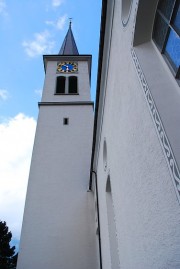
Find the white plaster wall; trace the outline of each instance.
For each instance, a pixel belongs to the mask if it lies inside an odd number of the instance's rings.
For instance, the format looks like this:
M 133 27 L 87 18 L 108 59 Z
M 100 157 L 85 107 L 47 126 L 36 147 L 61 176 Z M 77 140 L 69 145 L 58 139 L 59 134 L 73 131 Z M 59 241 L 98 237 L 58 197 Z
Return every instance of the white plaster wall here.
M 102 130 L 100 134 L 100 146 L 99 151 L 95 159 L 95 164 L 97 171 L 99 195 L 102 248 L 103 269 L 110 269 L 111 267 L 106 201 L 106 183 L 108 174 L 110 174 L 118 242 L 118 247 L 120 266 L 121 269 L 159 269 L 180 268 L 180 208 L 172 181 L 164 155 L 150 114 L 145 100 L 144 95 L 133 64 L 131 53 L 131 46 L 133 34 L 133 27 L 135 4 L 133 5 L 131 14 L 127 27 L 123 28 L 121 20 L 121 0 L 116 0 L 115 5 L 111 49 L 107 79 L 104 114 L 102 122 Z M 107 146 L 107 170 L 104 172 L 103 157 L 103 146 L 104 138 L 106 138 Z M 103 76 L 102 80 L 106 80 Z
M 17 269 L 57 269 L 61 268 L 66 269 L 72 269 L 97 268 L 98 262 L 96 254 L 96 239 L 94 217 L 94 210 L 92 200 L 92 193 L 87 192 L 90 168 L 90 158 L 92 137 L 93 110 L 92 106 L 41 106 L 40 109 L 35 141 L 30 172 L 23 225 L 21 239 L 19 260 Z M 63 117 L 69 117 L 69 125 L 63 125 Z
M 86 61 L 79 61 L 78 64 L 78 72 L 77 72 L 70 74 L 58 73 L 56 72 L 57 68 L 57 61 L 49 61 L 47 62 L 46 75 L 44 84 L 44 88 L 42 98 L 42 102 L 54 102 L 75 101 L 90 101 L 90 84 L 89 77 L 88 62 Z M 79 95 L 53 95 L 56 91 L 56 77 L 59 76 L 67 76 L 65 77 L 72 76 L 77 76 L 78 78 L 78 91 Z

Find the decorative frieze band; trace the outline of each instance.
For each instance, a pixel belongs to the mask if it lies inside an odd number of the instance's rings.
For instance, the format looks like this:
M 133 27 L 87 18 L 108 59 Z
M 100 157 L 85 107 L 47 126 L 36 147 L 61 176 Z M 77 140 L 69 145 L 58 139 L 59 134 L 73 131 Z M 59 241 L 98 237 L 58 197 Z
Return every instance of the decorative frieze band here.
M 152 96 L 143 72 L 139 63 L 139 61 L 136 54 L 134 49 L 132 48 L 131 52 L 133 61 L 144 93 L 145 94 L 145 98 L 151 114 L 158 136 L 166 158 L 171 176 L 175 189 L 179 203 L 180 203 L 180 174 L 179 169 L 177 164 L 171 147 L 167 136 L 165 131 L 159 114 Z

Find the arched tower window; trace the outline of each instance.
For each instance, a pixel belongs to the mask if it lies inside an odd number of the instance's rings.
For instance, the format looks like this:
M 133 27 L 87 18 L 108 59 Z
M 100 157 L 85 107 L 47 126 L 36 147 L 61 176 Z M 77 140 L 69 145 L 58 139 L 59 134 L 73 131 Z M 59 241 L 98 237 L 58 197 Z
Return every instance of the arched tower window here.
M 64 94 L 65 92 L 65 84 L 66 78 L 63 76 L 59 76 L 57 77 L 56 88 L 56 93 L 59 94 Z
M 155 43 L 161 52 L 163 54 L 164 54 L 173 71 L 176 78 L 180 78 L 180 1 L 178 0 L 160 0 L 157 7 L 153 32 L 153 39 Z
M 77 93 L 77 89 L 78 91 L 77 86 L 77 77 L 75 76 L 70 76 L 69 79 L 69 91 L 68 91 L 70 94 Z

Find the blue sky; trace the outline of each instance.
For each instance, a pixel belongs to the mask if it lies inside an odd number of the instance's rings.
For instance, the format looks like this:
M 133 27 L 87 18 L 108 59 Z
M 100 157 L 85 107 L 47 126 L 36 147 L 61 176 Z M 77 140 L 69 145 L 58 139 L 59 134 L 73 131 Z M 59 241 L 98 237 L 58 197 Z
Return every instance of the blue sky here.
M 57 54 L 60 48 L 68 28 L 69 22 L 68 18 L 72 16 L 72 28 L 78 49 L 80 54 L 92 54 L 93 58 L 92 67 L 92 79 L 91 83 L 92 87 L 91 92 L 93 101 L 95 99 L 95 95 L 99 38 L 99 34 L 101 10 L 101 0 L 86 1 L 82 0 L 40 0 L 36 1 L 32 0 L 0 0 L 0 44 L 1 44 L 0 57 L 0 148 L 0 219 L 7 221 L 7 224 L 12 232 L 15 240 L 19 240 L 27 181 L 28 177 L 30 161 L 38 111 L 37 101 L 40 101 L 44 78 L 44 74 L 42 54 Z

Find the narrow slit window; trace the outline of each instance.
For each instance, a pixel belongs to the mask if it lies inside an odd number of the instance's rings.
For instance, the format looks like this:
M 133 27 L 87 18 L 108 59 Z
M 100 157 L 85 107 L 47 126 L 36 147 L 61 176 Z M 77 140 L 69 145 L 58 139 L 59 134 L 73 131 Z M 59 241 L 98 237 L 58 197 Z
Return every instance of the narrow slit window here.
M 57 77 L 56 88 L 56 93 L 59 94 L 64 94 L 65 92 L 65 82 L 66 78 L 63 76 L 59 76 Z
M 65 125 L 69 125 L 69 118 L 64 118 L 63 121 L 64 126 Z
M 117 232 L 116 230 L 115 215 L 113 202 L 111 188 L 110 176 L 109 175 L 107 180 L 106 187 L 106 197 L 107 211 L 108 223 L 109 237 L 109 241 L 111 260 L 111 269 L 118 269 L 120 268 L 119 264 L 118 245 Z
M 70 94 L 74 94 L 77 93 L 77 77 L 75 76 L 70 76 L 69 79 L 69 92 Z

